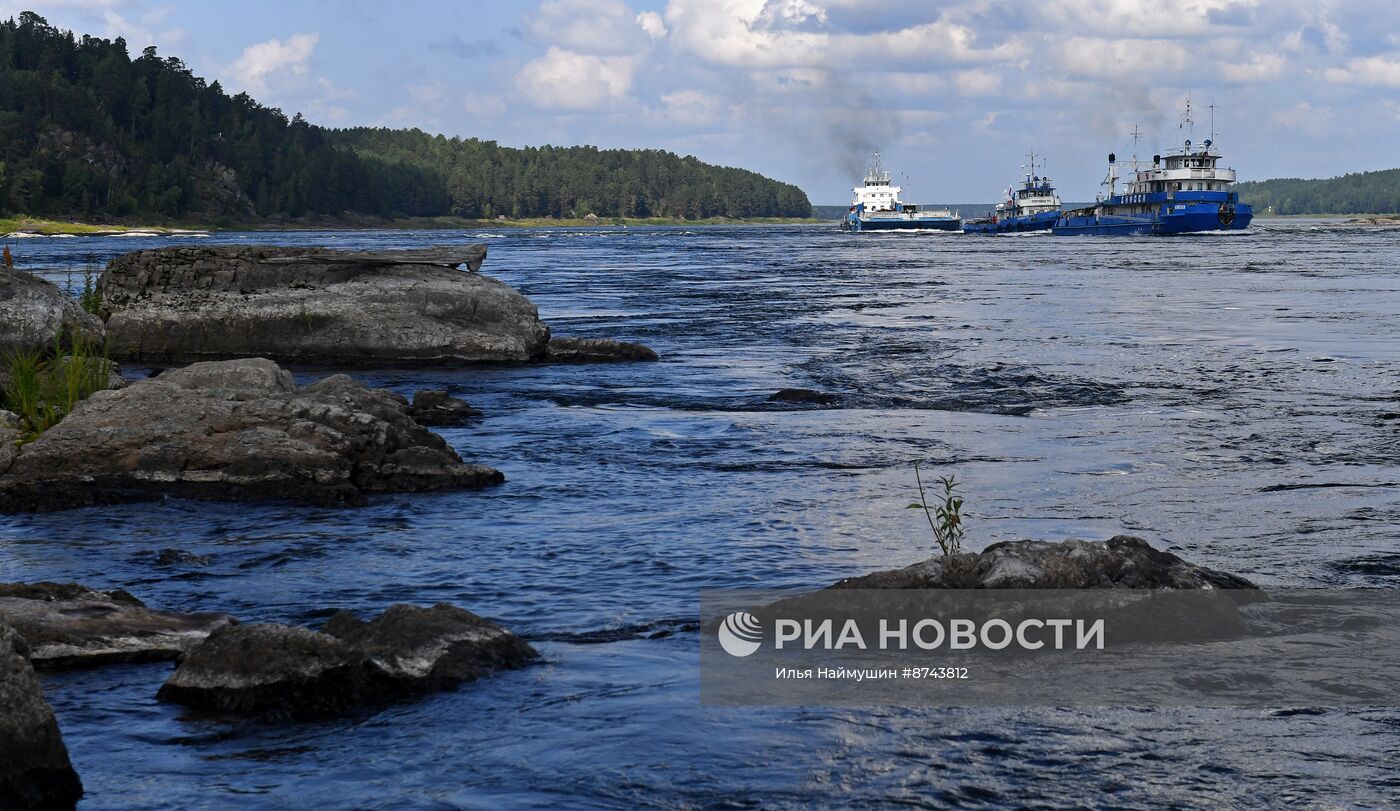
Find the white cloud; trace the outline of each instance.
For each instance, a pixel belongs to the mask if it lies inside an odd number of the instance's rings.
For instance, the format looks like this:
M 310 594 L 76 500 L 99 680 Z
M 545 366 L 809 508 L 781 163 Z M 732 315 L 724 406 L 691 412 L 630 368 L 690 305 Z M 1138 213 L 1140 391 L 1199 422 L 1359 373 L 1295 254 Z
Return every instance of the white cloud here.
M 579 53 L 551 45 L 545 55 L 527 63 L 516 76 L 516 87 L 529 101 L 541 108 L 564 111 L 592 111 L 611 107 L 627 99 L 632 87 L 638 59 L 628 56 L 599 56 Z
M 1325 69 L 1324 76 L 1331 83 L 1400 88 L 1400 55 L 1386 55 L 1354 59 L 1350 60 L 1344 68 L 1334 67 Z
M 272 39 L 246 47 L 240 57 L 227 69 L 232 81 L 237 87 L 255 95 L 268 92 L 270 78 L 289 74 L 293 76 L 305 76 L 309 69 L 309 62 L 320 39 L 319 33 L 298 33 L 284 39 Z
M 988 96 L 998 93 L 1001 87 L 1001 77 L 997 73 L 980 69 L 971 69 L 957 72 L 953 77 L 958 91 L 962 95 L 975 97 Z
M 108 7 L 102 10 L 103 35 L 109 38 L 123 37 L 134 50 L 139 50 L 152 45 L 158 46 L 162 51 L 168 52 L 170 48 L 177 47 L 185 41 L 186 35 L 183 29 L 177 27 L 157 28 L 169 15 L 171 9 L 168 7 L 141 14 L 135 22 L 112 8 Z M 111 4 L 103 3 L 105 7 Z
M 622 0 L 546 0 L 526 20 L 527 28 L 537 39 L 576 53 L 595 55 L 626 55 L 645 45 L 645 41 L 665 35 L 665 25 L 656 13 L 637 14 Z
M 487 118 L 496 118 L 504 114 L 507 108 L 503 100 L 498 96 L 490 94 L 468 94 L 462 98 L 463 108 L 472 116 Z
M 641 29 L 652 39 L 663 39 L 668 32 L 663 19 L 659 13 L 647 11 L 637 15 L 636 22 Z
M 716 96 L 699 90 L 685 89 L 660 96 L 664 107 L 659 112 L 660 116 L 669 123 L 696 128 L 711 128 L 728 123 L 724 101 Z
M 1220 67 L 1223 78 L 1228 81 L 1242 83 L 1252 83 L 1276 79 L 1283 75 L 1287 62 L 1279 53 L 1255 53 L 1247 61 L 1238 63 L 1222 63 Z
M 789 31 L 773 27 L 771 14 L 766 25 L 758 25 L 767 5 L 765 0 L 671 0 L 666 9 L 665 20 L 671 32 L 671 39 L 682 48 L 708 62 L 739 67 L 769 68 L 823 65 L 823 54 L 829 54 L 828 35 L 803 31 Z
M 350 110 L 348 105 L 358 100 L 358 94 L 352 90 L 341 88 L 327 78 L 318 78 L 315 83 L 315 97 L 306 105 L 306 111 L 313 120 L 319 123 L 339 124 L 346 123 L 350 117 Z
M 952 21 L 950 17 L 897 29 L 858 33 L 833 30 L 826 9 L 810 0 L 671 0 L 665 14 L 673 41 L 684 50 L 712 64 L 753 69 L 806 68 L 826 70 L 875 70 L 906 69 L 919 65 L 956 65 L 1018 57 L 1013 47 L 1003 43 L 987 47 L 978 45 L 972 28 Z
M 1289 108 L 1275 112 L 1271 117 L 1272 123 L 1280 127 L 1299 130 L 1311 137 L 1320 139 L 1328 134 L 1333 116 L 1332 110 L 1328 108 L 1317 108 L 1305 101 L 1296 104 Z
M 1071 76 L 1104 79 L 1106 71 L 1116 80 L 1126 75 L 1161 77 L 1163 73 L 1178 74 L 1192 63 L 1197 55 L 1181 41 L 1163 39 L 1129 39 L 1072 36 L 1060 39 L 1048 55 L 1060 68 Z
M 1247 11 L 1261 6 L 1261 0 L 1153 0 L 1147 3 L 1140 0 L 1057 0 L 1036 7 L 1051 25 L 1046 29 L 1060 33 L 1071 32 L 1101 34 L 1121 38 L 1186 36 L 1212 32 L 1226 26 L 1216 20 L 1228 13 Z

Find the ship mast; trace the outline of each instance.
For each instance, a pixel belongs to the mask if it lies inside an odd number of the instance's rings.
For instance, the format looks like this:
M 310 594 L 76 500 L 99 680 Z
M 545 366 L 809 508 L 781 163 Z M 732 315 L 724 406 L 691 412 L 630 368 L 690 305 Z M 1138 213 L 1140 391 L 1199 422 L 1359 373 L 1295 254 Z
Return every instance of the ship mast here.
M 1186 146 L 1185 152 L 1189 152 L 1189 148 L 1191 143 L 1189 136 L 1194 134 L 1194 123 L 1191 111 L 1191 101 L 1189 92 L 1186 97 L 1185 106 L 1179 125 L 1179 130 L 1184 130 L 1188 137 L 1185 142 Z

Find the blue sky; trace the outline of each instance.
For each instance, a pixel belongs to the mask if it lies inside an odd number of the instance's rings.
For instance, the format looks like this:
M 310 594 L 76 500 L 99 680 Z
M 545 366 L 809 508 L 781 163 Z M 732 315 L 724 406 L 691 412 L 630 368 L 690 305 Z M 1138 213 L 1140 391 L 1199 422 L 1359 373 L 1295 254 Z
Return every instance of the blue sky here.
M 1400 3 L 1346 0 L 1052 0 L 878 0 L 548 0 L 390 3 L 367 0 L 198 1 L 93 0 L 17 3 L 0 0 L 0 16 L 29 9 L 79 33 L 126 37 L 133 55 L 149 43 L 184 60 L 198 74 L 326 126 L 381 125 L 488 138 L 510 145 L 591 143 L 609 147 L 658 147 L 755 170 L 802 186 L 815 203 L 844 203 L 871 150 L 880 149 L 914 201 L 991 201 L 1016 175 L 1031 149 L 1042 155 L 1067 200 L 1091 199 L 1110 151 L 1131 154 L 1133 126 L 1144 131 L 1141 155 L 1168 150 L 1185 137 L 1177 125 L 1188 92 L 1196 109 L 1196 141 L 1207 136 L 1210 103 L 1215 105 L 1217 142 L 1242 179 L 1324 175 L 1400 166 Z

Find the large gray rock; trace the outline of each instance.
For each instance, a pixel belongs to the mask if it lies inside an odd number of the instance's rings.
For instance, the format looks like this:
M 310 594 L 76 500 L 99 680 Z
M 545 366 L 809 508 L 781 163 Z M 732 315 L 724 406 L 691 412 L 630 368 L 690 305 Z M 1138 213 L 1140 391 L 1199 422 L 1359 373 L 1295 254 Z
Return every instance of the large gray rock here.
M 833 589 L 927 589 L 931 588 L 1044 589 L 1253 589 L 1257 587 L 1244 578 L 1192 564 L 1171 553 L 1154 549 L 1144 539 L 1121 535 L 1100 543 L 1069 539 L 1060 543 L 1028 540 L 995 543 L 980 553 L 962 553 L 950 556 L 938 556 L 902 569 L 885 571 L 839 581 Z
M 191 650 L 158 693 L 159 699 L 204 709 L 245 714 L 270 714 L 298 719 L 326 717 L 357 706 L 373 705 L 432 690 L 449 689 L 501 669 L 523 667 L 538 656 L 532 648 L 505 629 L 462 609 L 446 605 L 423 608 L 397 604 L 367 624 L 345 611 L 333 616 L 324 633 L 281 625 L 245 625 L 222 629 Z
M 11 628 L 0 625 L 0 809 L 7 811 L 27 811 L 72 809 L 84 793 L 81 782 L 72 766 L 54 714 L 44 698 L 38 678 L 26 655 L 28 650 L 25 640 Z
M 364 624 L 347 612 L 340 612 L 327 624 L 326 631 L 369 656 L 377 666 L 408 689 L 449 689 L 461 683 L 479 678 L 496 670 L 522 667 L 538 655 L 529 645 L 499 625 L 458 607 L 440 603 L 429 608 L 400 604 L 392 606 L 379 616 Z
M 0 359 L 17 352 L 50 350 L 61 335 L 69 339 L 79 337 L 91 343 L 101 343 L 104 333 L 102 321 L 82 309 L 78 302 L 50 282 L 24 272 L 0 268 Z
M 542 357 L 550 334 L 530 300 L 502 282 L 454 268 L 463 263 L 474 270 L 485 257 L 485 245 L 471 245 L 458 248 L 380 253 L 359 253 L 310 248 L 250 247 L 178 247 L 135 252 L 112 260 L 99 281 L 103 303 L 110 313 L 107 322 L 108 346 L 112 358 L 161 363 L 258 356 L 289 362 L 344 365 L 521 363 Z
M 64 420 L 24 446 L 0 478 L 0 511 L 50 510 L 89 504 L 148 499 L 165 495 L 226 500 L 285 499 L 322 504 L 360 504 L 368 493 L 486 486 L 505 480 L 495 469 L 464 463 L 442 438 L 413 421 L 403 396 L 367 387 L 344 375 L 334 375 L 298 389 L 290 374 L 265 358 L 197 364 L 134 383 L 124 390 L 98 392 L 78 405 Z
M 326 717 L 368 702 L 389 690 L 391 685 L 367 655 L 326 634 L 279 624 L 244 624 L 218 630 L 189 652 L 159 691 L 158 699 L 203 709 L 242 714 L 278 714 L 297 719 Z
M 113 663 L 173 660 L 217 629 L 237 622 L 231 616 L 211 613 L 182 614 L 152 610 L 124 591 L 97 591 L 78 584 L 39 583 L 0 584 L 0 623 L 8 624 L 22 634 L 30 647 L 29 658 L 37 668 L 54 668 L 103 665 Z

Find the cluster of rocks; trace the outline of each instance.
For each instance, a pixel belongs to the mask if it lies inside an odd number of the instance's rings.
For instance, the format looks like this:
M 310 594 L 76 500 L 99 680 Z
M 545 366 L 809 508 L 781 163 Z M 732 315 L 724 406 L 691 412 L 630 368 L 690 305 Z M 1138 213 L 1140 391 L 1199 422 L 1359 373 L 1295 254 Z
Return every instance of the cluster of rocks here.
M 0 511 L 48 510 L 169 495 L 230 500 L 277 498 L 324 504 L 359 504 L 368 493 L 483 486 L 504 481 L 498 470 L 464 463 L 446 442 L 422 426 L 459 426 L 482 414 L 465 402 L 440 391 L 418 392 L 412 404 L 393 392 L 371 389 L 339 374 L 299 388 L 277 362 L 336 366 L 654 361 L 657 354 L 641 344 L 598 338 L 552 338 L 531 301 L 504 283 L 476 273 L 487 255 L 484 244 L 380 253 L 272 247 L 175 247 L 129 253 L 112 261 L 97 282 L 105 320 L 87 312 L 55 285 L 24 272 L 0 271 L 0 359 L 14 352 L 47 351 L 63 338 L 104 345 L 109 358 L 148 364 L 193 363 L 128 387 L 116 364 L 105 360 L 108 390 L 96 393 L 36 440 L 20 446 L 20 425 L 14 415 L 0 411 Z
M 398 604 L 366 623 L 345 610 L 334 614 L 321 632 L 276 624 L 241 624 L 227 614 L 181 614 L 150 609 L 124 590 L 100 591 L 73 583 L 0 584 L 0 742 L 0 809 L 71 809 L 82 795 L 82 784 L 73 767 L 52 709 L 44 698 L 36 669 L 91 667 L 120 662 L 179 660 L 178 667 L 156 694 L 159 699 L 211 711 L 296 719 L 324 717 L 356 707 L 377 705 L 458 686 L 504 669 L 522 668 L 539 658 L 535 649 L 500 625 L 447 603 L 427 608 Z
M 334 375 L 299 388 L 289 373 L 267 358 L 198 363 L 134 383 L 124 389 L 100 391 L 79 404 L 65 419 L 13 453 L 7 465 L 0 462 L 0 511 L 50 510 L 90 504 L 139 500 L 169 495 L 226 500 L 287 499 L 319 504 L 360 504 L 367 494 L 486 486 L 504 481 L 501 472 L 463 461 L 444 439 L 416 422 L 407 399 L 396 393 L 370 388 L 344 375 Z

